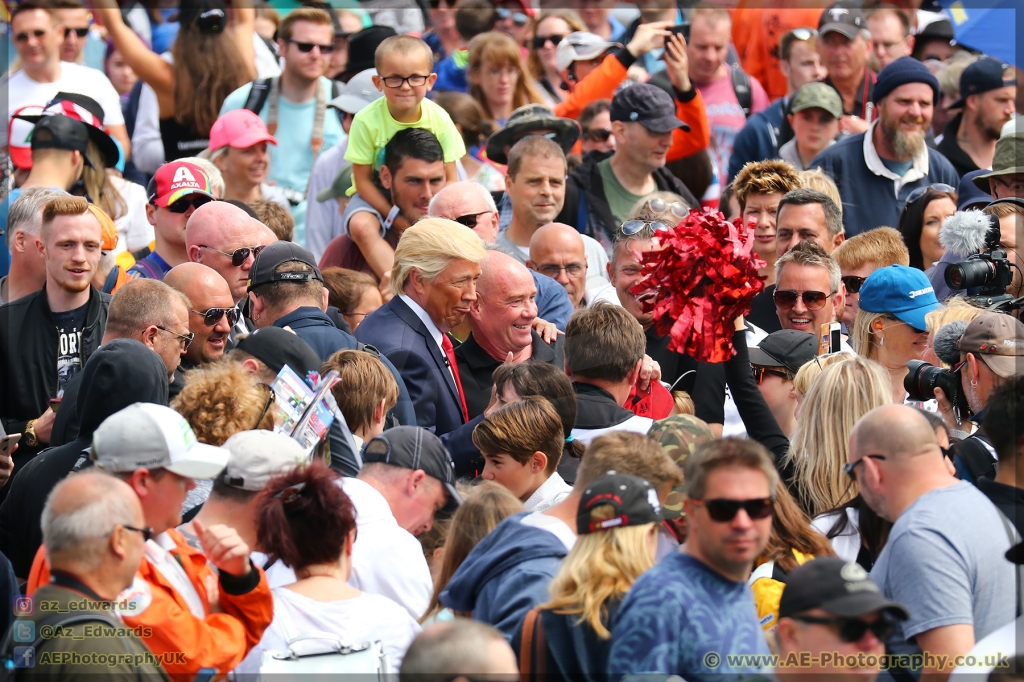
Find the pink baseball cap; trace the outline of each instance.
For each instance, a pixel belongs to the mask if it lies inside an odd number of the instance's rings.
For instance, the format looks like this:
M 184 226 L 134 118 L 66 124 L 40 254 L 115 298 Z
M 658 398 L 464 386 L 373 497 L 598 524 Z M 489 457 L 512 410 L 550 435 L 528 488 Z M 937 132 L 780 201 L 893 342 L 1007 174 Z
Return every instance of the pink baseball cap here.
M 12 163 L 15 168 L 27 170 L 32 168 L 31 147 L 31 136 L 35 126 L 33 122 L 22 120 L 19 116 L 42 115 L 44 107 L 36 105 L 30 105 L 19 108 L 11 117 L 8 124 L 8 136 L 9 152 Z
M 264 122 L 257 114 L 245 109 L 240 109 L 227 112 L 218 118 L 213 125 L 210 132 L 210 143 L 209 148 L 211 152 L 226 146 L 242 149 L 248 148 L 261 142 L 277 145 L 277 141 L 269 132 Z

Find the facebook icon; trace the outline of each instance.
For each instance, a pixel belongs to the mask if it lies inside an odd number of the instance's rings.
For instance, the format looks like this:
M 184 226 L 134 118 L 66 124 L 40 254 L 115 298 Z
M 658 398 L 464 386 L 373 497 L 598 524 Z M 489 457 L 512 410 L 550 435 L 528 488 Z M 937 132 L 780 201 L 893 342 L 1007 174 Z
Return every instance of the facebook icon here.
M 30 646 L 20 646 L 14 647 L 13 656 L 13 660 L 15 668 L 32 668 L 35 664 L 34 647 Z

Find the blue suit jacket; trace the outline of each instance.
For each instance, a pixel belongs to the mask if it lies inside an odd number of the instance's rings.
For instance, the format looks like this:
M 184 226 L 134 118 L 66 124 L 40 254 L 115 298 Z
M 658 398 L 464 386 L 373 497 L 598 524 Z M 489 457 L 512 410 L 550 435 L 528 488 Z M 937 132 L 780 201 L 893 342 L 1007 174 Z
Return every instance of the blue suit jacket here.
M 360 341 L 374 346 L 392 362 L 404 380 L 414 407 L 418 425 L 430 430 L 439 436 L 453 431 L 464 424 L 457 388 L 447 366 L 445 357 L 418 316 L 406 303 L 397 296 L 385 305 L 366 317 L 356 330 L 356 338 Z

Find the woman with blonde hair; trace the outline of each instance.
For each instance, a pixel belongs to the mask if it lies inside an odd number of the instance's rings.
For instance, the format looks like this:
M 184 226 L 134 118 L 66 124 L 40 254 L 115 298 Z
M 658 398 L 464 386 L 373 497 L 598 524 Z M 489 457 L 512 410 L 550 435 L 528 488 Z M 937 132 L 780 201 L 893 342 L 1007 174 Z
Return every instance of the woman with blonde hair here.
M 453 616 L 452 612 L 440 604 L 439 597 L 456 571 L 475 546 L 505 518 L 523 510 L 523 505 L 509 490 L 500 484 L 490 481 L 484 481 L 463 494 L 463 502 L 452 517 L 447 534 L 441 543 L 443 547 L 439 570 L 434 581 L 434 590 L 428 607 L 420 622 L 431 620 L 450 620 Z
M 527 60 L 528 70 L 550 99 L 553 105 L 563 101 L 567 92 L 561 88 L 562 80 L 557 67 L 557 47 L 560 42 L 573 32 L 587 31 L 586 25 L 577 13 L 570 9 L 558 9 L 543 12 L 534 22 L 534 36 L 531 43 Z
M 934 353 L 934 336 L 938 330 L 954 321 L 961 321 L 968 323 L 986 312 L 984 309 L 978 308 L 970 304 L 964 296 L 956 296 L 946 299 L 942 307 L 927 313 L 925 317 L 928 332 L 927 347 L 923 356 L 924 361 L 934 365 L 943 367 L 947 369 L 951 367 L 939 359 Z
M 470 85 L 469 94 L 480 103 L 488 120 L 500 129 L 514 110 L 525 105 L 543 103 L 543 98 L 533 80 L 523 67 L 519 49 L 514 40 L 504 33 L 493 31 L 475 36 L 469 43 L 468 52 L 467 78 Z
M 639 477 L 610 472 L 586 487 L 582 494 L 577 515 L 578 538 L 550 585 L 551 600 L 530 611 L 525 618 L 518 638 L 521 670 L 525 679 L 540 681 L 549 677 L 588 681 L 605 679 L 610 648 L 611 628 L 621 601 L 639 576 L 654 565 L 661 511 L 655 491 L 649 482 Z
M 647 223 L 660 223 L 670 228 L 675 226 L 689 215 L 690 207 L 683 197 L 675 193 L 667 191 L 658 191 L 650 194 L 635 203 L 629 212 L 627 221 L 641 221 Z M 655 226 L 656 230 L 661 228 Z
M 892 402 L 889 377 L 881 365 L 861 356 L 827 366 L 812 384 L 803 401 L 791 447 L 783 459 L 782 469 L 794 472 L 788 488 L 800 505 L 811 517 L 840 506 L 857 494 L 856 486 L 851 486 L 843 468 L 847 461 L 848 437 L 855 423 L 870 410 Z
M 837 352 L 831 354 L 815 357 L 813 361 L 805 363 L 797 372 L 793 381 L 793 386 L 797 402 L 797 418 L 799 418 L 799 407 L 814 381 L 821 373 L 827 367 L 838 362 L 842 362 L 857 357 L 853 354 L 846 352 Z

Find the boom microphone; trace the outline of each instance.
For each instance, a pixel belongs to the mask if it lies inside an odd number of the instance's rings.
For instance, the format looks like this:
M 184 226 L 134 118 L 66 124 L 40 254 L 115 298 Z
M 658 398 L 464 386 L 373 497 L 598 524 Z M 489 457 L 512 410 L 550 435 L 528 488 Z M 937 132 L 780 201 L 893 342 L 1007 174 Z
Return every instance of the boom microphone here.
M 983 213 L 975 210 L 957 212 L 945 219 L 939 233 L 939 240 L 945 251 L 960 254 L 964 257 L 981 252 L 986 247 L 986 235 L 989 230 L 994 227 L 998 228 L 998 218 Z
M 950 366 L 955 366 L 960 360 L 960 352 L 957 346 L 968 325 L 966 321 L 956 320 L 945 325 L 935 332 L 933 340 L 933 346 L 936 356 L 944 363 Z

